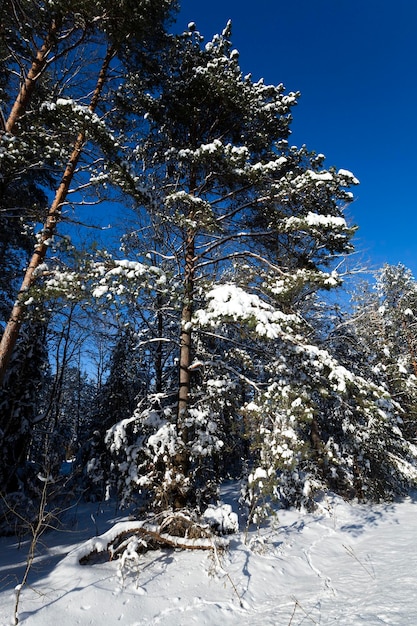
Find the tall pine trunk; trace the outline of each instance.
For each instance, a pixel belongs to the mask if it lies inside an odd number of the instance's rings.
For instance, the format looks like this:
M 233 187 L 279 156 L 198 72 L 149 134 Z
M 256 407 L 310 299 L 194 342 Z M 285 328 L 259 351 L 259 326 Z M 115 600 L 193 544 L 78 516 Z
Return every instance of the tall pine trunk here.
M 184 299 L 181 316 L 180 343 L 179 376 L 178 411 L 178 420 L 179 426 L 183 422 L 188 410 L 188 401 L 190 390 L 190 372 L 189 368 L 192 361 L 192 338 L 191 323 L 193 308 L 194 274 L 195 257 L 194 242 L 194 231 L 188 230 L 186 237 L 184 292 Z
M 188 445 L 190 437 L 190 428 L 187 421 L 191 388 L 191 375 L 190 368 L 192 361 L 192 322 L 195 274 L 195 232 L 194 228 L 188 228 L 185 234 L 185 256 L 183 304 L 181 314 L 179 372 L 178 404 L 177 413 L 177 431 L 182 445 L 181 449 L 174 459 L 175 471 L 186 478 L 189 472 L 190 464 Z M 185 491 L 178 490 L 174 495 L 173 504 L 175 509 L 183 508 L 187 503 L 187 495 Z M 191 172 L 191 189 L 195 189 L 195 175 Z M 194 215 L 190 214 L 187 216 L 192 220 Z
M 22 83 L 18 94 L 13 105 L 9 116 L 5 124 L 5 131 L 14 134 L 17 121 L 21 118 L 26 111 L 37 82 L 46 67 L 48 60 L 48 56 L 56 43 L 59 32 L 62 25 L 62 17 L 57 17 L 52 20 L 47 34 L 42 45 L 38 50 L 25 79 Z
M 86 140 L 86 131 L 82 130 L 78 135 L 53 201 L 49 209 L 47 217 L 37 245 L 27 268 L 15 303 L 12 309 L 10 317 L 3 334 L 0 344 L 0 385 L 2 384 L 13 350 L 17 340 L 24 315 L 25 308 L 24 301 L 28 291 L 35 281 L 36 269 L 44 262 L 50 238 L 55 234 L 57 225 L 60 220 L 62 206 L 65 201 Z M 95 88 L 88 108 L 92 113 L 96 110 L 101 94 L 106 82 L 109 66 L 115 52 L 114 47 L 109 47 L 100 70 Z

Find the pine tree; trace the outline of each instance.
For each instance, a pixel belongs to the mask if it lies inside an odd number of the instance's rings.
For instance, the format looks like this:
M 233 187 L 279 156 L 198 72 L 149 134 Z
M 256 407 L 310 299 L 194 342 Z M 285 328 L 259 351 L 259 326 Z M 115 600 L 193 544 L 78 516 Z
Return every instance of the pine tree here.
M 34 375 L 41 362 L 33 358 L 36 342 L 23 353 L 18 344 L 19 330 L 36 323 L 36 307 L 30 307 L 34 299 L 42 306 L 39 288 L 50 269 L 44 261 L 57 233 L 57 224 L 67 218 L 65 205 L 71 199 L 82 204 L 87 201 L 86 193 L 92 193 L 95 201 L 100 200 L 101 176 L 109 161 L 120 162 L 121 150 L 106 120 L 113 108 L 114 93 L 123 82 L 123 72 L 115 72 L 116 56 L 121 67 L 134 62 L 148 78 L 152 73 L 150 58 L 156 55 L 165 35 L 164 23 L 175 8 L 175 2 L 168 0 L 147 2 L 94 2 L 83 0 L 70 3 L 58 0 L 47 3 L 23 0 L 19 3 L 4 0 L 1 13 L 0 46 L 3 53 L 0 71 L 2 95 L 2 124 L 0 128 L 0 221 L 6 225 L 1 238 L 0 249 L 5 270 L 2 275 L 3 305 L 6 323 L 0 345 L 0 381 L 4 382 L 2 393 L 4 407 L 13 404 L 13 391 L 8 382 L 18 356 L 29 360 L 22 367 Z M 17 457 L 11 448 L 0 461 L 0 474 L 5 475 L 10 467 L 26 462 L 26 455 L 34 424 L 20 412 L 14 412 L 12 423 L 6 409 L 0 415 L 0 427 L 7 439 L 11 426 L 15 434 L 25 431 L 25 444 Z M 43 228 L 33 236 L 33 228 L 36 223 L 43 223 Z M 3 282 L 13 271 L 15 280 L 9 284 Z M 53 196 L 48 208 L 47 199 L 51 188 Z M 29 379 L 22 377 L 22 381 L 30 388 Z M 53 261 L 53 270 L 63 268 Z M 72 185 L 74 194 L 68 197 Z M 62 411 L 54 412 L 62 418 Z
M 357 182 L 349 171 L 322 170 L 323 157 L 288 144 L 292 109 L 299 94 L 286 94 L 283 85 L 271 86 L 241 74 L 237 51 L 232 49 L 229 23 L 224 31 L 203 47 L 201 35 L 191 23 L 187 32 L 175 39 L 166 61 L 165 79 L 156 95 L 137 91 L 133 75 L 123 103 L 129 116 L 135 115 L 141 134 L 146 130 L 146 139 L 134 147 L 129 162 L 136 176 L 142 228 L 159 234 L 159 247 L 148 250 L 143 239 L 138 242 L 138 254 L 151 255 L 154 263 L 160 263 L 166 278 L 157 288 L 172 319 L 176 318 L 178 350 L 177 359 L 176 404 L 159 398 L 155 404 L 141 405 L 129 424 L 133 434 L 115 426 L 111 439 L 113 451 L 127 455 L 119 462 L 128 477 L 128 493 L 137 486 L 148 491 L 155 506 L 177 508 L 188 504 L 202 506 L 213 496 L 219 477 L 213 470 L 224 445 L 224 433 L 231 432 L 230 419 L 236 423 L 235 432 L 242 432 L 244 415 L 238 399 L 251 398 L 265 388 L 269 370 L 260 355 L 265 349 L 260 338 L 276 343 L 290 342 L 294 355 L 303 323 L 291 305 L 305 290 L 331 287 L 340 283 L 336 272 L 324 270 L 338 254 L 350 252 L 353 229 L 346 226 L 341 207 L 352 198 L 346 187 Z M 255 359 L 259 361 L 247 377 L 245 369 Z
M 48 369 L 45 341 L 46 326 L 44 322 L 38 320 L 24 325 L 22 335 L 13 354 L 11 365 L 0 393 L 0 413 L 2 421 L 1 436 L 1 452 L 0 471 L 1 490 L 2 494 L 19 491 L 23 493 L 28 473 L 30 469 L 28 454 L 32 440 L 32 434 L 35 425 L 42 415 L 42 406 L 41 401 L 45 379 Z
M 401 428 L 408 439 L 414 442 L 416 437 L 417 365 L 416 357 L 417 351 L 415 313 L 417 302 L 417 290 L 415 281 L 410 270 L 401 264 L 396 266 L 386 265 L 376 272 L 376 281 L 373 287 L 368 284 L 360 285 L 354 296 L 354 306 L 350 325 L 353 330 L 357 345 L 364 356 L 361 361 L 364 367 L 368 367 L 370 376 L 382 384 L 402 409 L 401 419 Z
M 98 391 L 94 400 L 94 408 L 90 403 L 90 422 L 85 434 L 89 441 L 82 446 L 81 455 L 82 466 L 85 473 L 86 488 L 90 497 L 102 499 L 108 494 L 112 493 L 114 486 L 118 487 L 117 478 L 112 471 L 112 460 L 105 442 L 107 433 L 114 425 L 131 417 L 139 401 L 143 396 L 150 383 L 147 371 L 144 371 L 144 363 L 138 356 L 136 349 L 138 340 L 132 328 L 128 326 L 117 334 L 110 357 L 107 379 Z
M 66 164 L 45 219 L 42 231 L 38 234 L 36 247 L 27 267 L 16 301 L 4 331 L 0 345 L 0 381 L 4 375 L 14 347 L 25 312 L 25 301 L 28 291 L 35 281 L 38 268 L 43 264 L 49 244 L 56 233 L 57 224 L 62 218 L 62 209 L 82 156 L 86 154 L 86 145 L 93 140 L 102 152 L 114 154 L 117 144 L 110 131 L 98 116 L 101 107 L 105 108 L 105 95 L 111 81 L 111 65 L 117 54 L 121 60 L 139 61 L 144 68 L 149 57 L 149 49 L 154 50 L 164 34 L 163 26 L 166 19 L 175 7 L 175 2 L 168 1 L 134 3 L 128 0 L 115 4 L 104 0 L 100 3 L 80 2 L 79 6 L 71 7 L 57 0 L 46 7 L 41 3 L 38 8 L 42 17 L 35 32 L 33 21 L 23 22 L 24 28 L 29 27 L 32 41 L 40 41 L 39 47 L 31 52 L 32 57 L 27 75 L 19 89 L 6 124 L 6 135 L 14 132 L 16 125 L 28 111 L 34 89 L 49 62 L 48 56 L 58 43 L 69 46 L 62 54 L 69 53 L 68 63 L 74 59 L 74 49 L 86 34 L 90 35 L 88 50 L 101 53 L 104 49 L 102 56 L 95 64 L 95 79 L 86 77 L 83 94 L 79 92 L 78 76 L 71 94 L 71 83 L 66 75 L 68 68 L 62 68 L 61 80 L 65 85 L 65 97 L 53 97 L 41 106 L 52 116 L 54 125 L 59 127 L 61 138 L 69 134 L 71 148 L 65 159 Z M 62 53 L 55 50 L 55 60 Z M 97 180 L 96 173 L 90 172 L 91 176 Z M 64 33 L 57 37 L 62 28 Z M 25 3 L 21 5 L 24 14 Z

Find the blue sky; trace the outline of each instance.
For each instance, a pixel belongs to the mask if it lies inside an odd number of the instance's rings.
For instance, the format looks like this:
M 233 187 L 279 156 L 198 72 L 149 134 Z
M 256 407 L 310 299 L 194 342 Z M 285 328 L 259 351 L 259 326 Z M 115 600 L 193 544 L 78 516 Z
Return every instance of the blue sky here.
M 222 29 L 229 18 L 233 23 L 233 44 L 239 50 L 242 70 L 257 79 L 263 76 L 268 83 L 284 83 L 288 91 L 301 91 L 302 96 L 294 114 L 292 142 L 296 145 L 306 144 L 308 148 L 326 155 L 325 165 L 352 170 L 362 184 L 354 189 L 356 200 L 348 207 L 347 216 L 360 227 L 356 240 L 358 259 L 374 269 L 386 262 L 393 264 L 403 263 L 417 275 L 417 0 L 412 0 L 279 0 L 181 0 L 181 9 L 176 28 L 182 30 L 193 20 L 207 40 Z

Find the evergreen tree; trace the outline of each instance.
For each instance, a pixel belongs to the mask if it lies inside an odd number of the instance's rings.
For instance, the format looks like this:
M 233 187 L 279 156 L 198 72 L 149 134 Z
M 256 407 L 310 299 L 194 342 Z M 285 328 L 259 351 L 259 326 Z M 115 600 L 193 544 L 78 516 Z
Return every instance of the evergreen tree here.
M 68 52 L 66 63 L 61 70 L 61 82 L 64 90 L 60 93 L 51 93 L 49 99 L 42 103 L 41 110 L 50 115 L 52 127 L 59 130 L 61 140 L 65 138 L 71 147 L 65 154 L 65 165 L 52 202 L 44 220 L 44 227 L 37 237 L 37 244 L 28 265 L 8 322 L 5 328 L 0 345 L 0 381 L 4 375 L 14 347 L 24 315 L 27 292 L 35 282 L 39 267 L 43 264 L 49 245 L 56 232 L 57 223 L 62 219 L 62 208 L 88 145 L 98 147 L 99 156 L 94 154 L 93 163 L 102 162 L 103 154 L 112 154 L 112 159 L 117 161 L 118 145 L 113 135 L 99 116 L 104 114 L 109 104 L 107 95 L 113 76 L 111 69 L 116 55 L 122 61 L 134 62 L 141 65 L 144 74 L 148 76 L 146 65 L 164 35 L 164 22 L 175 7 L 175 3 L 169 0 L 139 3 L 128 0 L 115 4 L 106 0 L 100 3 L 80 2 L 73 6 L 58 0 L 45 6 L 42 2 L 37 6 L 42 17 L 36 29 L 30 18 L 19 25 L 30 30 L 29 35 L 32 42 L 41 42 L 30 50 L 31 58 L 27 75 L 19 88 L 5 127 L 6 135 L 13 133 L 23 116 L 28 116 L 33 93 L 40 77 L 50 63 L 49 54 L 54 51 L 53 60 Z M 70 81 L 68 74 L 76 54 L 73 50 L 88 33 L 89 37 L 87 51 L 95 53 L 94 59 L 95 79 L 86 74 L 81 93 L 78 72 L 73 73 Z M 95 166 L 93 172 L 90 167 L 91 182 L 99 180 Z M 31 7 L 33 16 L 33 3 L 22 3 L 23 17 L 26 4 Z M 64 46 L 64 52 L 55 49 L 58 42 Z M 24 146 L 27 142 L 26 135 L 23 139 Z M 120 87 L 120 79 L 114 88 Z M 6 47 L 10 44 L 5 36 Z
M 4 55 L 1 75 L 3 124 L 0 130 L 0 220 L 7 223 L 6 238 L 1 237 L 0 250 L 4 253 L 5 277 L 20 265 L 23 278 L 4 286 L 4 292 L 8 298 L 12 286 L 17 285 L 0 343 L 0 382 L 5 380 L 22 324 L 31 324 L 31 302 L 39 295 L 38 288 L 49 269 L 44 262 L 49 248 L 53 242 L 72 185 L 75 202 L 86 202 L 85 191 L 80 199 L 80 190 L 89 190 L 102 184 L 100 176 L 109 160 L 120 164 L 122 151 L 105 120 L 113 106 L 112 89 L 117 90 L 123 82 L 123 73 L 115 72 L 115 58 L 122 64 L 133 63 L 148 77 L 152 74 L 150 58 L 156 55 L 165 36 L 164 23 L 176 6 L 171 0 L 135 2 L 92 2 L 85 0 L 70 3 L 57 0 L 46 4 L 30 0 L 17 3 L 4 0 L 0 33 L 0 46 Z M 44 224 L 33 240 L 26 236 L 36 221 Z M 48 209 L 45 200 L 48 187 L 56 190 Z M 0 428 L 8 430 L 7 413 L 0 414 Z M 15 422 L 16 433 L 21 427 Z
M 371 377 L 385 388 L 402 409 L 399 417 L 401 429 L 410 441 L 416 441 L 417 395 L 417 384 L 416 351 L 417 347 L 415 314 L 417 303 L 417 286 L 410 271 L 400 264 L 396 266 L 386 265 L 376 273 L 376 284 L 372 287 L 367 283 L 360 285 L 354 296 L 354 306 L 352 316 L 348 321 L 355 339 L 356 352 L 362 355 L 360 360 L 356 357 L 362 368 Z
M 176 403 L 158 398 L 156 403 L 141 404 L 129 424 L 134 436 L 127 437 L 122 427 L 112 429 L 112 449 L 124 458 L 118 462 L 128 477 L 126 493 L 138 486 L 148 491 L 156 506 L 203 505 L 213 494 L 219 478 L 213 471 L 232 417 L 238 432 L 245 418 L 238 400 L 262 393 L 271 375 L 278 376 L 278 370 L 270 371 L 262 358 L 263 338 L 277 345 L 288 342 L 294 355 L 300 344 L 304 325 L 292 305 L 304 292 L 339 285 L 337 273 L 325 269 L 337 255 L 350 251 L 353 229 L 346 226 L 341 207 L 352 198 L 346 187 L 357 182 L 349 171 L 322 170 L 323 156 L 289 146 L 291 111 L 299 94 L 286 94 L 282 85 L 271 87 L 242 74 L 230 40 L 230 25 L 203 47 L 201 36 L 190 23 L 188 31 L 176 39 L 166 61 L 165 79 L 155 97 L 135 89 L 136 81 L 133 75 L 123 104 L 130 116 L 135 115 L 142 134 L 146 129 L 147 137 L 131 152 L 130 163 L 136 175 L 142 227 L 160 235 L 158 247 L 146 250 L 146 240 L 140 240 L 138 254 L 148 255 L 163 268 L 165 284 L 161 280 L 157 290 L 175 322 L 178 343 L 177 360 Z M 245 376 L 245 367 L 256 359 L 251 376 Z M 299 357 L 308 359 L 307 348 Z M 211 471 L 214 481 L 207 480 Z
M 2 427 L 0 432 L 1 442 L 0 481 L 2 494 L 19 491 L 24 491 L 30 469 L 28 455 L 32 439 L 32 435 L 35 425 L 42 417 L 42 402 L 43 388 L 48 369 L 48 364 L 45 343 L 46 324 L 41 321 L 36 321 L 25 324 L 22 335 L 13 354 L 11 365 L 0 393 L 0 411 Z
M 285 503 L 312 506 L 318 490 L 331 488 L 346 496 L 376 499 L 404 491 L 415 479 L 414 431 L 416 370 L 414 325 L 415 291 L 413 279 L 404 268 L 384 268 L 369 306 L 325 336 L 324 326 L 315 322 L 313 310 L 321 292 L 341 285 L 335 261 L 352 250 L 351 238 L 355 230 L 346 223 L 343 212 L 352 195 L 348 188 L 358 182 L 348 170 L 324 169 L 324 156 L 289 144 L 292 111 L 299 95 L 241 74 L 238 52 L 231 45 L 231 26 L 205 44 L 194 24 L 167 44 L 162 26 L 173 2 L 103 2 L 87 6 L 92 30 L 84 30 L 88 14 L 79 22 L 54 1 L 33 48 L 41 51 L 58 9 L 71 34 L 66 41 L 78 45 L 77 33 L 83 33 L 85 49 L 99 53 L 101 67 L 81 85 L 53 77 L 46 60 L 39 81 L 13 122 L 20 134 L 2 133 L 9 149 L 0 153 L 8 169 L 4 205 L 9 209 L 18 168 L 31 148 L 27 133 L 32 115 L 38 118 L 35 159 L 43 142 L 58 136 L 56 152 L 46 154 L 34 179 L 29 167 L 23 188 L 25 201 L 33 183 L 42 205 L 43 177 L 53 159 L 58 171 L 65 156 L 64 143 L 72 144 L 70 159 L 51 205 L 3 341 L 2 357 L 4 370 L 25 315 L 29 323 L 37 306 L 68 296 L 73 302 L 93 297 L 95 311 L 120 328 L 109 363 L 109 375 L 94 398 L 95 408 L 89 415 L 94 437 L 81 453 L 89 477 L 102 495 L 115 485 L 123 505 L 140 492 L 154 509 L 202 508 L 216 496 L 223 477 L 247 472 L 246 499 L 251 520 L 266 514 L 271 496 Z M 83 203 L 87 189 L 97 199 L 105 185 L 120 190 L 137 212 L 137 227 L 123 237 L 122 249 L 128 258 L 116 259 L 103 249 L 74 256 L 74 268 L 63 268 L 64 252 L 48 266 L 42 262 L 55 235 L 62 208 L 73 183 Z M 81 366 L 64 357 L 56 368 L 48 418 L 42 425 L 56 448 L 56 464 L 80 435 L 80 407 L 89 405 L 80 381 Z M 9 428 L 11 385 L 2 424 L 7 441 L 13 431 L 25 435 L 24 455 L 26 459 L 38 412 L 32 402 L 31 415 L 12 409 L 14 426 Z M 6 465 L 23 463 L 12 444 L 0 467 L 7 485 Z M 68 49 L 63 56 L 67 70 L 76 53 Z M 17 150 L 15 162 L 9 143 L 28 142 Z M 42 434 L 40 426 L 30 452 L 35 453 Z M 123 67 L 122 78 L 114 72 L 116 57 Z M 34 367 L 30 349 L 24 365 Z M 46 98 L 43 87 L 56 85 Z
M 131 328 L 127 327 L 117 335 L 110 358 L 107 380 L 97 392 L 94 402 L 94 408 L 90 402 L 90 421 L 88 429 L 85 433 L 89 441 L 81 447 L 81 461 L 85 476 L 86 487 L 90 497 L 104 499 L 105 495 L 111 493 L 114 486 L 117 482 L 117 477 L 112 474 L 112 460 L 106 444 L 106 434 L 114 425 L 131 417 L 140 399 L 144 395 L 149 384 L 148 372 L 144 371 L 143 363 L 138 357 L 136 350 L 138 339 Z

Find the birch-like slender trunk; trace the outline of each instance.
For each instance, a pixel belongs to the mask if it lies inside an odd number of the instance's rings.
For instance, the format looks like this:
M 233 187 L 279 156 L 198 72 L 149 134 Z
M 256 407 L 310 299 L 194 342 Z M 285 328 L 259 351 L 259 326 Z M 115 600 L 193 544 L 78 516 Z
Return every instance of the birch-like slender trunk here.
M 19 334 L 21 324 L 23 320 L 25 307 L 24 302 L 26 294 L 35 281 L 36 275 L 36 270 L 44 261 L 48 247 L 48 242 L 55 233 L 57 225 L 60 220 L 62 206 L 65 201 L 86 140 L 86 131 L 82 130 L 78 135 L 53 201 L 49 209 L 45 223 L 34 252 L 26 270 L 18 295 L 2 337 L 0 344 L 0 385 L 2 384 L 11 356 Z M 89 107 L 90 112 L 94 112 L 96 108 L 106 81 L 110 63 L 114 55 L 114 49 L 110 46 L 103 61 Z

